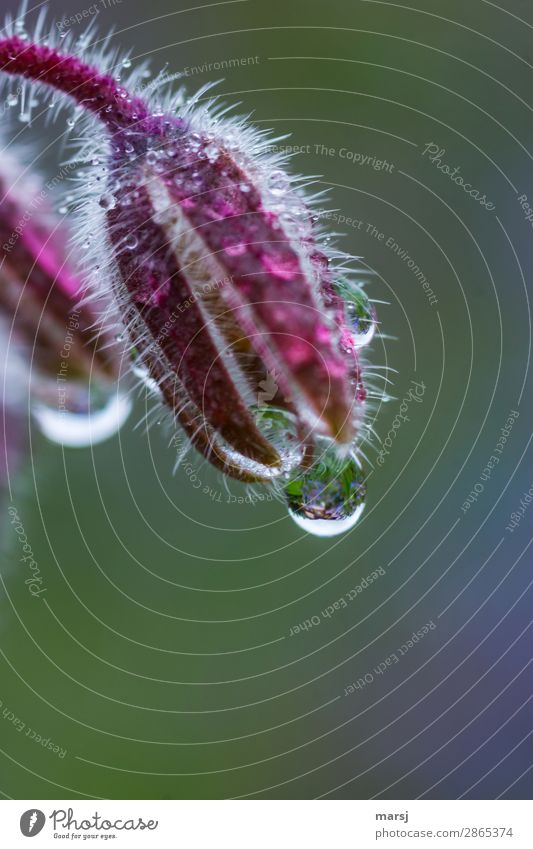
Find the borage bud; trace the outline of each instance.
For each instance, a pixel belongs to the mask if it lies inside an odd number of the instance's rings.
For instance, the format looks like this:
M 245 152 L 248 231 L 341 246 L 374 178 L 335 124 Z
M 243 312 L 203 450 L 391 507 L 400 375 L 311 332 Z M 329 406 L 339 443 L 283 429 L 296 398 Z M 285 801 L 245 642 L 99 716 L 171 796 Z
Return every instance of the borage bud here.
M 206 108 L 169 99 L 164 107 L 153 102 L 153 95 L 134 96 L 110 75 L 66 52 L 32 43 L 13 35 L 0 41 L 0 64 L 8 71 L 60 89 L 102 120 L 108 132 L 111 153 L 106 166 L 97 161 L 93 184 L 105 173 L 109 185 L 88 205 L 82 228 L 96 252 L 92 259 L 107 269 L 132 343 L 148 381 L 156 386 L 195 446 L 228 475 L 247 482 L 283 482 L 300 463 L 307 470 L 315 455 L 315 440 L 324 440 L 344 458 L 353 450 L 365 402 L 357 340 L 349 321 L 349 308 L 335 287 L 335 275 L 316 235 L 314 217 L 287 173 L 280 168 L 281 158 L 266 154 L 267 139 L 238 120 L 225 119 Z M 276 391 L 267 401 L 272 414 L 266 416 L 260 387 L 274 375 Z M 95 146 L 89 138 L 84 154 Z
M 100 441 L 115 433 L 129 413 L 130 401 L 116 393 L 120 372 L 118 350 L 106 333 L 99 330 L 99 317 L 91 303 L 80 303 L 81 281 L 66 258 L 65 248 L 69 235 L 51 207 L 49 199 L 50 190 L 36 175 L 26 176 L 21 165 L 12 155 L 2 152 L 0 162 L 0 330 L 3 337 L 3 385 L 8 405 L 22 407 L 28 404 L 27 393 L 31 396 L 31 409 L 42 430 L 49 438 L 67 445 L 83 445 Z

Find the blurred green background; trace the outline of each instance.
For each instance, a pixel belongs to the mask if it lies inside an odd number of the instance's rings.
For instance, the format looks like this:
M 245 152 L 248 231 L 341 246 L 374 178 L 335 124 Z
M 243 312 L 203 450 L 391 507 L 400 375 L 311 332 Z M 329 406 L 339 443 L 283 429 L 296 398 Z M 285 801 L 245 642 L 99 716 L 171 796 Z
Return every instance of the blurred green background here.
M 194 486 L 183 468 L 172 474 L 176 456 L 164 427 L 134 428 L 144 414 L 143 399 L 118 437 L 91 450 L 63 450 L 31 431 L 31 456 L 14 483 L 13 499 L 48 587 L 42 599 L 31 598 L 22 580 L 18 543 L 3 509 L 0 618 L 0 699 L 7 710 L 66 752 L 62 758 L 30 739 L 5 717 L 0 722 L 0 792 L 12 798 L 315 798 L 457 798 L 529 798 L 533 790 L 531 731 L 530 537 L 533 508 L 512 533 L 505 529 L 533 480 L 531 458 L 530 289 L 533 235 L 517 197 L 533 197 L 533 10 L 528 2 L 506 0 L 504 9 L 483 0 L 413 0 L 413 5 L 349 0 L 242 0 L 191 7 L 189 2 L 113 0 L 96 15 L 101 34 L 115 28 L 117 45 L 132 49 L 133 63 L 150 58 L 153 69 L 186 70 L 189 89 L 224 78 L 216 90 L 262 127 L 293 135 L 295 170 L 319 176 L 317 186 L 331 189 L 331 207 L 358 223 L 331 227 L 347 233 L 340 244 L 372 269 L 371 296 L 379 301 L 380 330 L 369 360 L 390 370 L 392 402 L 371 411 L 377 434 L 384 440 L 413 379 L 425 385 L 422 403 L 413 403 L 382 466 L 371 447 L 368 503 L 359 526 L 344 537 L 326 541 L 303 535 L 278 503 L 234 504 L 218 475 L 192 456 L 196 478 L 213 490 L 213 498 Z M 462 506 L 483 472 L 511 411 L 519 412 L 498 463 L 476 501 L 463 513 Z M 423 152 L 430 143 L 445 151 L 440 157 L 493 204 L 490 210 L 468 195 Z M 327 610 L 379 567 L 384 573 L 346 606 Z M 426 277 L 437 300 L 431 304 L 414 270 L 389 241 L 405 251 Z M 49 4 L 57 17 L 90 8 L 81 2 Z M 430 621 L 436 625 L 400 656 L 405 641 Z M 387 169 L 360 163 L 364 155 L 389 162 Z M 294 634 L 294 626 L 314 617 L 320 623 Z M 39 163 L 53 172 L 57 158 Z M 231 483 L 233 497 L 246 493 Z

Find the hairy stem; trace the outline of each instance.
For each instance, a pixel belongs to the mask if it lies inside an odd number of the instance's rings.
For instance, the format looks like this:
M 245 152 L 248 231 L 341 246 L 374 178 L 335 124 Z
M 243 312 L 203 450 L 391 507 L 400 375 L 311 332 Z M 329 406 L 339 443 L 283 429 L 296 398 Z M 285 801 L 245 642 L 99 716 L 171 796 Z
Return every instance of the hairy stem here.
M 112 131 L 123 129 L 149 116 L 148 108 L 141 98 L 131 96 L 112 76 L 100 73 L 97 68 L 85 63 L 75 56 L 63 54 L 54 48 L 44 46 L 26 41 L 16 36 L 0 39 L 0 71 L 25 78 L 51 87 L 71 97 L 79 105 L 98 116 Z

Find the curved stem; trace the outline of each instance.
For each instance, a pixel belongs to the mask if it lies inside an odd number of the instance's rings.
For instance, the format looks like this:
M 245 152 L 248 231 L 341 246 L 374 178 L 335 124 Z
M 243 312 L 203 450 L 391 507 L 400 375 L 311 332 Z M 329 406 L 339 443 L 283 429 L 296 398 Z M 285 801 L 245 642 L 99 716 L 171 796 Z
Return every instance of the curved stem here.
M 122 88 L 112 76 L 103 74 L 95 67 L 87 64 L 75 56 L 64 54 L 54 48 L 44 46 L 23 40 L 17 36 L 0 39 L 0 71 L 22 77 L 51 87 L 73 98 L 76 103 L 95 114 L 113 131 L 123 129 L 149 116 L 148 108 L 142 98 L 130 96 L 126 89 Z

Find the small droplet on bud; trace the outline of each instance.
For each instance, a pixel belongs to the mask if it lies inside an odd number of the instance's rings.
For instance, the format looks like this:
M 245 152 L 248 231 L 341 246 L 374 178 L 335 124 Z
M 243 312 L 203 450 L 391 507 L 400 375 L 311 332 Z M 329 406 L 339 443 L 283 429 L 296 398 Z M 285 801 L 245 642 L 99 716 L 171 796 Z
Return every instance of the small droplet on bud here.
M 56 407 L 36 403 L 33 413 L 41 431 L 50 441 L 70 448 L 91 446 L 102 442 L 113 436 L 119 431 L 131 412 L 131 402 L 129 398 L 117 393 L 115 388 L 99 405 L 90 404 L 87 410 L 71 411 L 61 410 Z
M 103 209 L 108 210 L 112 210 L 116 207 L 117 203 L 117 199 L 113 194 L 109 193 L 104 193 L 99 200 L 99 204 Z

